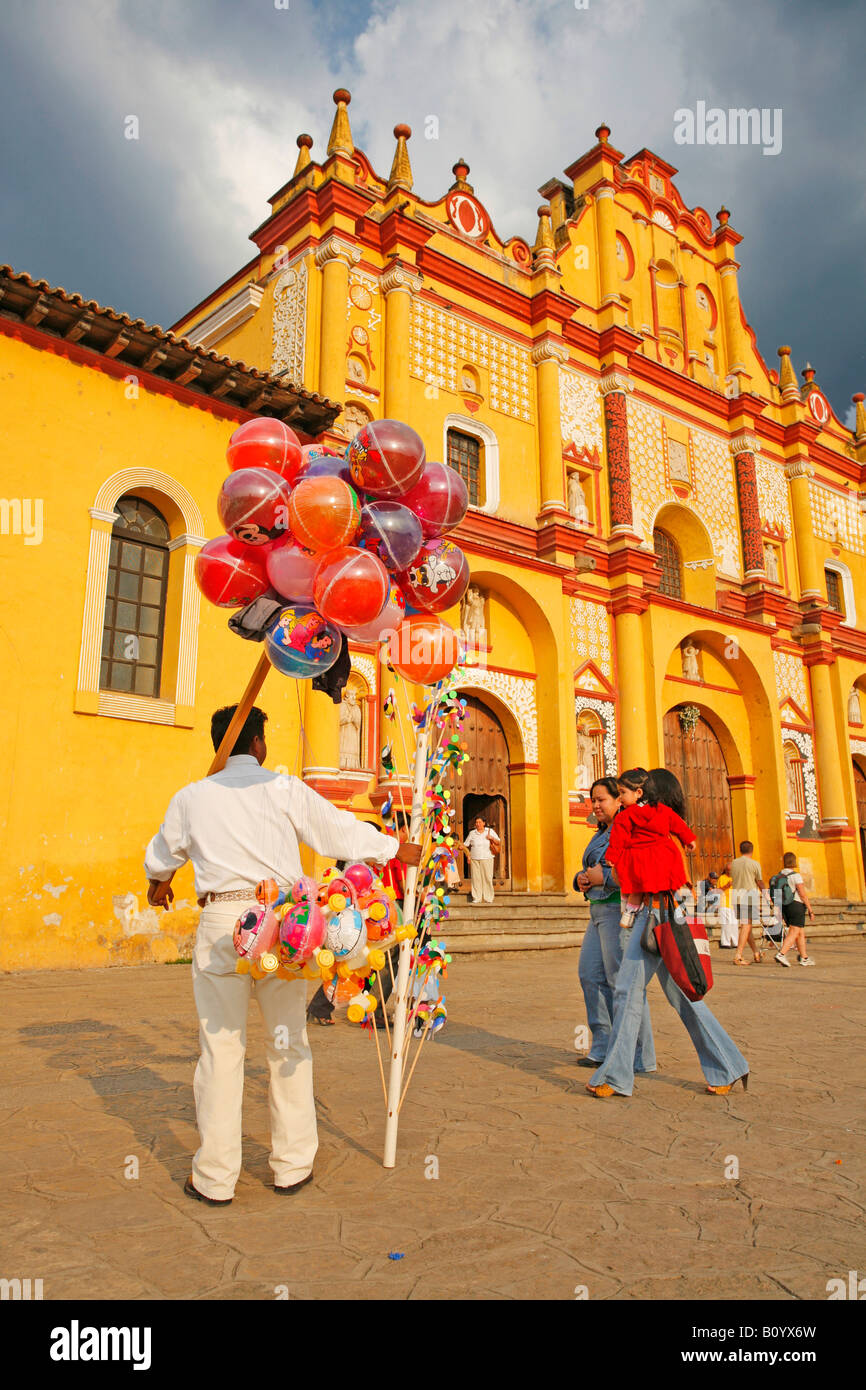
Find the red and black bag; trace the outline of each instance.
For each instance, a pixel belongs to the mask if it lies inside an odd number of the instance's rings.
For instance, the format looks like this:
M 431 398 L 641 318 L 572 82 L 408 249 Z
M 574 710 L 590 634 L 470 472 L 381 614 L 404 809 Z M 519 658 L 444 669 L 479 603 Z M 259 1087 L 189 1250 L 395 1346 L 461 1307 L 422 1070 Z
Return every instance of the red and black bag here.
M 700 1001 L 713 986 L 713 978 L 709 944 L 704 927 L 695 918 L 689 919 L 671 893 L 660 894 L 660 921 L 651 915 L 640 944 L 651 953 L 660 955 L 671 976 L 687 998 L 693 1002 Z

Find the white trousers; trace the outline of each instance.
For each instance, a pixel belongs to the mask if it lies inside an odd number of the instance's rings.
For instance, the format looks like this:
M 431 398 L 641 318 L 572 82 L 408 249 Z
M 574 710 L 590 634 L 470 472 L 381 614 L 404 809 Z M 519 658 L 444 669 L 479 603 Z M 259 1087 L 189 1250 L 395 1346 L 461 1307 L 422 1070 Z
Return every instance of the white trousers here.
M 738 926 L 736 916 L 733 908 L 721 906 L 718 911 L 718 918 L 720 926 L 720 945 L 725 947 L 738 946 Z
M 205 1196 L 219 1199 L 232 1198 L 242 1164 L 242 1107 L 248 1007 L 251 993 L 256 996 L 264 1020 L 269 1079 L 271 1138 L 270 1164 L 276 1186 L 290 1186 L 310 1174 L 318 1144 L 313 1088 L 312 1057 L 305 1026 L 306 983 L 272 977 L 258 981 L 234 971 L 238 958 L 231 939 L 235 921 L 255 900 L 208 904 L 201 914 L 194 950 L 192 972 L 194 996 L 199 1019 L 200 1056 L 194 1080 L 196 1111 L 201 1143 L 192 1164 L 193 1185 Z
M 472 900 L 476 903 L 481 902 L 490 903 L 494 902 L 493 881 L 493 872 L 494 860 L 490 859 L 470 859 L 470 877 Z

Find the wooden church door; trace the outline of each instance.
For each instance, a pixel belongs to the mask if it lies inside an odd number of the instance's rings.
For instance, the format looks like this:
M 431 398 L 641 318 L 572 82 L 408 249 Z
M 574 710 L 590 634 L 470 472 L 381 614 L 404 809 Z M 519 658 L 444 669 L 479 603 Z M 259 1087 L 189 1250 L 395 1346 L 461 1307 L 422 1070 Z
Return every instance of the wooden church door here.
M 684 731 L 680 723 L 679 711 L 673 709 L 664 716 L 664 762 L 667 769 L 676 775 L 682 784 L 687 806 L 687 819 L 696 836 L 697 844 L 694 854 L 689 856 L 690 876 L 695 885 L 712 869 L 720 872 L 725 862 L 735 854 L 733 835 L 730 789 L 727 778 L 727 769 L 722 749 L 712 728 L 703 718 L 699 718 L 693 733 Z
M 452 769 L 450 784 L 455 812 L 455 832 L 464 839 L 474 825 L 474 818 L 480 814 L 500 838 L 501 848 L 494 861 L 494 883 L 501 891 L 511 891 L 511 837 L 507 740 L 499 720 L 483 702 L 474 696 L 467 696 L 467 714 L 462 727 L 461 740 L 466 743 L 470 761 L 463 764 L 462 776 L 457 778 Z

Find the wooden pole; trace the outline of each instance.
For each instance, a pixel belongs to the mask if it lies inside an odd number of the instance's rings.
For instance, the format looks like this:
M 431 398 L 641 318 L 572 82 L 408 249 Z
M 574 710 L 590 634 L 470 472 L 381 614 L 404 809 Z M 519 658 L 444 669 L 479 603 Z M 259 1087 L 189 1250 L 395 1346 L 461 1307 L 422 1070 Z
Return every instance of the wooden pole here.
M 399 1108 L 401 1099 L 403 1064 L 403 1046 L 406 1029 L 408 985 L 410 969 L 411 941 L 403 940 L 400 945 L 395 993 L 394 1021 L 391 1036 L 391 1058 L 388 1083 L 386 1124 L 383 1166 L 389 1169 L 395 1167 Z M 419 842 L 423 818 L 423 805 L 432 710 L 431 706 L 425 724 L 418 734 L 414 764 L 412 809 L 410 829 L 410 842 Z M 405 921 L 414 921 L 416 886 L 418 867 L 411 865 L 407 867 L 403 914 Z

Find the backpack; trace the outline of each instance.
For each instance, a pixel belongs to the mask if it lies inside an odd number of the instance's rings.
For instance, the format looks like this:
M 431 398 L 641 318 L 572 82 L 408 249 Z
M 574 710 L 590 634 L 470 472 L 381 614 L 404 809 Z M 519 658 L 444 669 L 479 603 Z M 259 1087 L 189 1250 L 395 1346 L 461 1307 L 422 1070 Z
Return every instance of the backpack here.
M 782 908 L 790 906 L 796 899 L 796 895 L 791 885 L 789 875 L 785 872 L 781 872 L 772 876 L 770 880 L 770 888 L 774 903 L 777 899 L 777 894 L 780 894 L 779 901 Z

